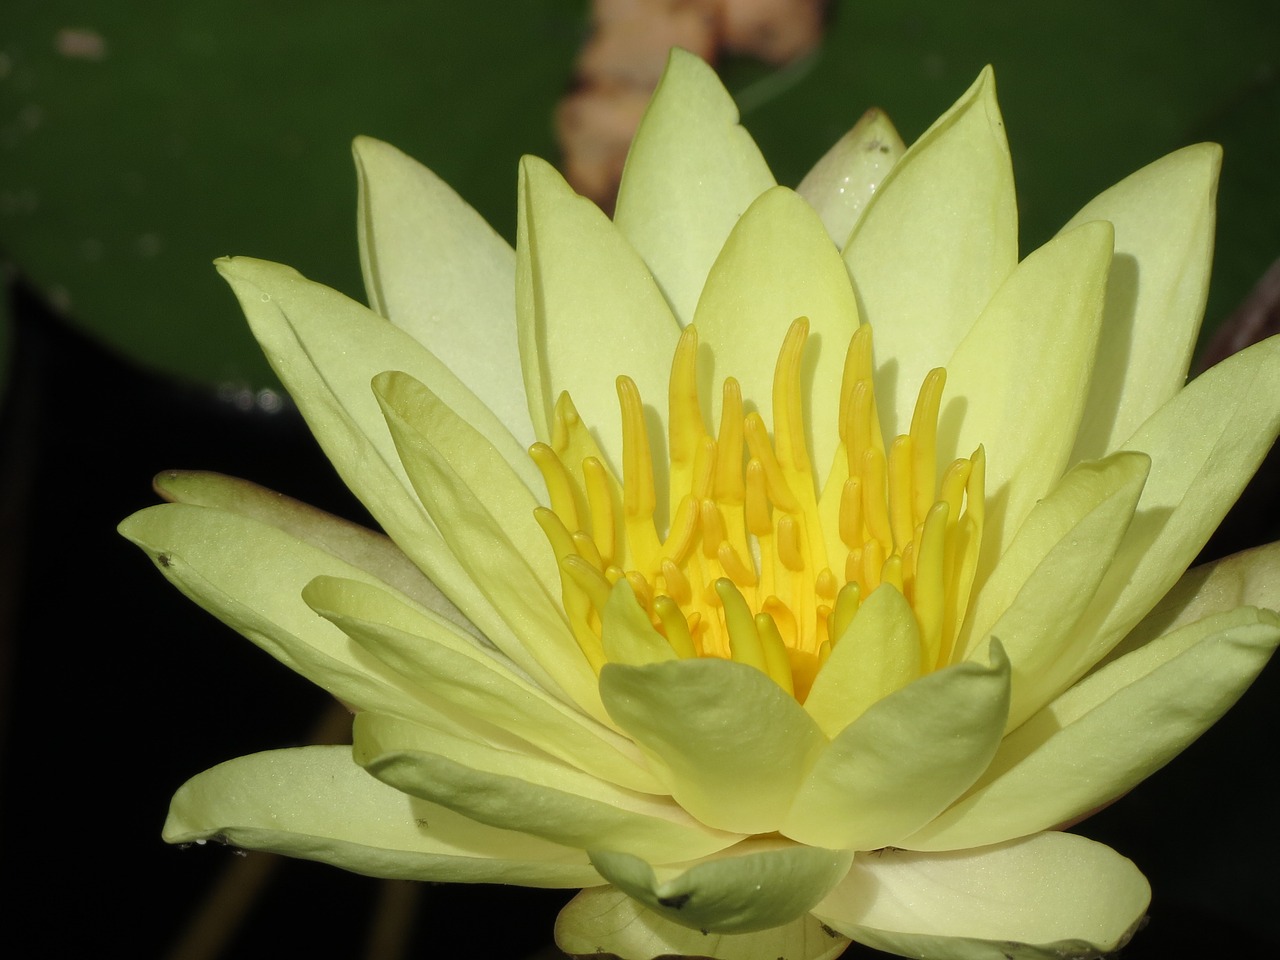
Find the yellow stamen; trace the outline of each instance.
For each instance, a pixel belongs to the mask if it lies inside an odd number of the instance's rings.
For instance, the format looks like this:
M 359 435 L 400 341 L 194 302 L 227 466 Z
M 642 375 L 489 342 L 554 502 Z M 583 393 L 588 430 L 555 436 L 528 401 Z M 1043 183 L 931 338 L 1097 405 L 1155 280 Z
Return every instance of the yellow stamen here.
M 737 661 L 767 672 L 764 652 L 754 618 L 743 596 L 729 580 L 723 578 L 715 582 L 715 590 L 721 601 L 724 621 L 732 658 Z
M 655 601 L 655 608 L 663 627 L 663 631 L 670 645 L 677 656 L 683 659 L 695 657 L 697 653 L 689 626 L 677 602 L 667 596 L 659 596 Z
M 560 568 L 564 611 L 584 656 L 595 670 L 603 669 L 602 623 L 613 585 L 625 577 L 638 604 L 678 658 L 721 657 L 751 665 L 802 702 L 833 648 L 848 631 L 865 599 L 882 586 L 902 593 L 915 613 L 927 670 L 945 666 L 966 652 L 955 648 L 979 558 L 984 517 L 984 454 L 981 448 L 937 473 L 937 425 L 946 373 L 937 368 L 924 379 L 908 432 L 885 445 L 877 413 L 870 327 L 860 327 L 850 339 L 839 396 L 839 451 L 822 499 L 810 458 L 801 387 L 809 323 L 803 317 L 791 324 L 780 346 L 771 395 L 772 435 L 761 413 L 745 411 L 739 383 L 730 377 L 723 384 L 721 419 L 714 437 L 707 429 L 697 378 L 698 337 L 694 327 L 684 329 L 675 351 L 667 401 L 667 458 L 662 491 L 655 479 L 654 454 L 638 387 L 626 376 L 617 379 L 623 449 L 621 482 L 611 472 L 566 394 L 555 405 L 551 444 L 535 444 L 529 451 L 546 483 L 550 507 L 535 512 Z M 665 497 L 666 535 L 658 529 L 658 495 Z

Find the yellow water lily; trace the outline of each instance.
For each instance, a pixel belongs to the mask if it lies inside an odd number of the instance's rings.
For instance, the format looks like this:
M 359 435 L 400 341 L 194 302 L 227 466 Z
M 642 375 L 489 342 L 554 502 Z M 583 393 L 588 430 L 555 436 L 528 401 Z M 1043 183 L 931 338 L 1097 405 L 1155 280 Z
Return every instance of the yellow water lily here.
M 1183 386 L 1207 290 L 1219 149 L 1201 144 L 1165 156 L 1088 203 L 1055 238 L 1019 261 L 1011 163 L 989 70 L 908 150 L 883 115 L 870 113 L 794 191 L 778 186 L 712 70 L 677 52 L 635 139 L 612 222 L 539 159 L 522 161 L 515 251 L 433 174 L 382 142 L 359 139 L 360 237 L 369 308 L 279 265 L 241 258 L 219 262 L 262 346 L 334 465 L 387 534 L 369 532 L 242 481 L 204 474 L 164 474 L 156 484 L 169 503 L 138 512 L 120 527 L 192 599 L 355 710 L 353 746 L 279 750 L 236 759 L 196 776 L 176 793 L 164 836 L 173 843 L 209 838 L 324 861 L 376 876 L 583 888 L 558 918 L 556 940 L 568 954 L 821 960 L 857 941 L 904 956 L 937 958 L 1092 957 L 1123 944 L 1146 912 L 1148 883 L 1124 856 L 1061 827 L 1119 796 L 1182 750 L 1242 694 L 1280 639 L 1280 552 L 1273 545 L 1184 573 L 1280 431 L 1280 342 L 1251 347 Z

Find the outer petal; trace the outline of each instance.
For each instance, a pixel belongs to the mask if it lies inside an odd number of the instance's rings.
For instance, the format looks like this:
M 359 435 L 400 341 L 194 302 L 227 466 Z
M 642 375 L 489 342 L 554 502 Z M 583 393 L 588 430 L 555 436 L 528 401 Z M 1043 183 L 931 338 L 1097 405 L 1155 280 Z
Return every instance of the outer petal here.
M 601 698 L 612 717 L 648 754 L 660 779 L 667 784 L 673 797 L 697 818 L 716 828 L 742 833 L 766 833 L 778 828 L 804 775 L 827 742 L 817 726 L 791 696 L 756 668 L 726 660 L 698 658 L 633 667 L 607 663 L 600 675 Z
M 515 252 L 479 215 L 434 173 L 386 143 L 360 136 L 352 144 L 358 176 L 358 234 L 364 279 L 370 306 L 431 350 L 471 391 L 481 398 L 520 443 L 527 445 L 534 439 L 522 380 L 515 321 L 514 290 Z
M 560 608 L 548 591 L 548 586 L 531 564 L 538 562 L 511 540 L 511 531 L 487 509 L 478 494 L 454 466 L 465 467 L 436 446 L 432 437 L 419 432 L 405 416 L 406 392 L 439 415 L 443 409 L 425 389 L 401 375 L 390 373 L 375 378 L 374 384 L 401 459 L 418 494 L 447 543 L 471 579 L 483 592 L 494 615 L 501 618 L 501 629 L 495 629 L 490 615 L 480 624 L 506 654 L 548 690 L 563 690 L 573 701 L 599 719 L 606 718 L 598 697 L 595 675 L 574 640 Z M 550 566 L 551 548 L 542 545 Z
M 426 696 L 452 705 L 461 713 L 503 730 L 593 775 L 631 789 L 649 793 L 663 792 L 632 743 L 557 699 L 485 651 L 478 650 L 439 624 L 373 585 L 319 576 L 304 589 L 303 598 L 309 605 Z
M 531 566 L 547 594 L 558 595 L 560 586 L 547 540 L 532 515 L 546 493 L 543 485 L 534 494 L 487 439 L 426 386 L 406 374 L 389 371 L 374 377 L 373 388 L 388 415 L 388 427 L 401 455 L 401 463 L 424 504 L 443 531 L 452 518 L 436 518 L 430 502 L 431 488 L 415 473 L 420 467 L 415 458 L 405 456 L 404 447 L 411 442 L 400 434 L 404 432 L 424 438 L 497 523 L 506 539 L 513 546 L 516 559 L 546 556 L 548 562 Z
M 355 765 L 346 746 L 316 746 L 254 754 L 221 764 L 188 781 L 174 796 L 163 836 L 170 843 L 202 842 L 208 839 L 332 864 L 357 873 L 382 877 L 455 882 L 498 882 L 540 887 L 574 887 L 599 881 L 583 853 L 528 836 L 484 826 L 384 785 Z
M 738 109 L 711 67 L 697 57 L 678 48 L 672 50 L 668 66 L 631 144 L 619 190 L 615 218 L 616 226 L 647 263 L 680 324 L 690 323 L 706 277 L 734 223 L 757 196 L 776 184 L 765 161 L 749 133 L 739 123 Z
M 1080 464 L 1071 469 L 1045 498 L 1036 504 L 973 599 L 960 639 L 961 646 L 976 646 L 1015 605 L 1030 580 L 1041 570 L 1041 577 L 1057 576 L 1060 551 L 1079 545 L 1079 528 L 1086 523 L 1092 531 L 1087 550 L 1093 553 L 1099 580 L 1130 520 L 1150 466 L 1150 459 L 1143 454 L 1123 453 L 1106 460 Z M 1076 601 L 1064 586 L 1051 615 L 1061 618 L 1060 606 Z M 1080 574 L 1075 570 L 1084 560 L 1072 553 L 1072 584 L 1079 582 Z M 1097 582 L 1079 602 L 1087 603 Z M 1005 642 L 1007 631 L 998 634 Z
M 733 933 L 760 931 L 793 922 L 811 909 L 845 876 L 854 857 L 851 851 L 824 850 L 778 840 L 752 838 L 714 857 L 655 869 L 643 859 L 623 853 L 591 850 L 592 865 L 609 881 L 665 919 L 699 930 Z
M 1041 679 L 1049 665 L 1089 638 L 1076 629 L 1076 624 L 1097 591 L 1133 517 L 1150 464 L 1147 456 L 1126 451 L 1104 461 L 1078 464 L 1049 495 L 1036 504 L 981 591 L 971 619 L 977 622 L 970 648 L 982 649 L 988 636 L 1001 638 L 1014 665 L 1014 689 L 1008 720 L 1009 728 L 1016 726 L 1042 704 L 1045 690 Z
M 1170 589 L 1217 526 L 1280 432 L 1280 337 L 1273 337 L 1235 354 L 1201 375 L 1155 413 L 1124 446 L 1151 455 L 1152 467 L 1137 513 L 1093 604 L 1078 626 L 1081 635 L 1094 639 L 1054 666 L 1045 689 L 1061 690 L 1096 663 Z
M 991 645 L 991 667 L 970 662 L 935 671 L 875 704 L 831 742 L 804 781 L 780 832 L 798 841 L 824 847 L 869 850 L 900 843 L 901 838 L 932 819 L 974 782 L 988 765 L 1001 739 L 1009 706 L 1010 664 L 997 642 Z
M 704 856 L 734 844 L 739 836 L 705 828 L 671 800 L 632 792 L 607 783 L 516 743 L 496 744 L 463 739 L 366 711 L 355 718 L 353 753 L 357 762 L 380 780 L 404 792 L 448 808 L 472 820 L 580 849 L 600 846 L 670 860 Z
M 807 915 L 785 925 L 745 934 L 705 933 L 665 919 L 614 887 L 599 887 L 581 891 L 561 912 L 556 924 L 556 941 L 561 950 L 575 957 L 594 958 L 604 954 L 627 960 L 656 960 L 660 957 L 714 957 L 718 960 L 833 960 L 845 951 L 849 941 Z
M 1084 402 L 1082 384 L 1088 382 L 1096 350 L 1112 242 L 1110 225 L 1097 221 L 1060 236 L 1027 257 L 1000 288 L 948 363 L 947 395 L 939 426 L 939 450 L 966 457 L 981 443 L 987 450 L 987 510 L 983 541 L 986 565 L 1005 548 L 1034 504 L 1057 482 L 1068 462 Z
M 1073 459 L 1097 458 L 1116 448 L 1183 385 L 1207 297 L 1215 218 L 1214 203 L 1222 152 L 1218 145 L 1205 143 L 1178 150 L 1145 167 L 1096 197 L 1068 222 L 1064 231 L 1091 220 L 1109 220 L 1115 229 L 1116 245 L 1107 291 L 1106 308 L 1094 377 Z
M 219 270 L 232 286 L 258 340 L 335 468 L 389 535 L 471 619 L 488 632 L 489 626 L 481 621 L 489 603 L 451 553 L 412 490 L 369 384 L 373 376 L 387 369 L 403 370 L 422 382 L 429 382 L 449 406 L 486 436 L 531 489 L 538 489 L 542 481 L 530 459 L 491 412 L 435 357 L 404 332 L 366 308 L 321 285 L 310 282 L 287 267 L 244 258 L 219 261 Z
M 1241 606 L 1256 606 L 1280 611 L 1280 543 L 1272 543 L 1235 554 L 1226 558 L 1199 566 L 1187 572 L 1125 639 L 1111 651 L 1104 663 L 1144 646 L 1155 639 L 1180 627 L 1212 615 L 1233 610 Z
M 1173 758 L 1222 716 L 1260 672 L 1280 642 L 1280 617 L 1268 611 L 1243 608 L 1193 623 L 1159 639 L 1091 674 L 1043 709 L 1005 739 L 986 773 L 963 799 L 902 845 L 915 849 L 951 849 L 983 845 L 1068 822 L 1126 792 Z
M 516 302 L 522 366 L 535 433 L 543 442 L 552 440 L 551 417 L 557 395 L 567 390 L 598 438 L 616 471 L 621 462 L 621 434 L 615 380 L 624 372 L 635 381 L 645 399 L 664 411 L 669 368 L 680 329 L 645 264 L 609 219 L 590 201 L 576 195 L 550 164 L 528 156 L 521 163 L 517 253 Z
M 939 854 L 885 851 L 858 858 L 845 881 L 813 911 L 816 917 L 852 939 L 895 954 L 939 960 L 1089 960 L 1119 948 L 1130 938 L 1150 902 L 1150 887 L 1133 863 L 1098 843 L 1070 834 L 1048 833 L 997 846 Z
M 722 381 L 731 375 L 739 380 L 744 398 L 758 407 L 767 424 L 778 352 L 790 323 L 800 316 L 810 319 L 810 338 L 802 374 L 803 399 L 807 409 L 808 447 L 820 476 L 824 476 L 833 459 L 838 436 L 839 391 L 848 341 L 858 327 L 858 308 L 846 270 L 813 209 L 791 190 L 779 186 L 759 197 L 739 220 L 711 270 L 694 318 L 705 348 L 699 371 L 700 395 L 711 399 L 712 423 L 719 423 Z
M 1017 218 L 1012 168 L 991 70 L 987 67 L 961 99 L 928 129 L 887 176 L 845 245 L 844 256 L 857 287 L 866 320 L 874 324 L 881 365 L 878 398 L 889 436 L 905 431 L 916 394 L 927 371 L 945 363 L 991 297 L 1017 264 Z
M 356 566 L 441 616 L 454 625 L 486 643 L 479 631 L 388 537 L 251 482 L 214 473 L 195 471 L 167 471 L 154 478 L 153 486 L 165 500 L 217 508 L 265 523 Z
M 881 110 L 871 109 L 817 162 L 796 188 L 797 192 L 816 209 L 833 241 L 842 249 L 870 200 L 905 150 L 905 146 L 889 118 Z
M 374 708 L 406 716 L 432 715 L 436 712 L 396 673 L 352 643 L 341 631 L 311 611 L 301 599 L 302 588 L 315 576 L 324 574 L 370 582 L 374 578 L 341 560 L 268 525 L 216 509 L 170 503 L 145 509 L 124 520 L 119 532 L 147 552 L 164 575 L 188 597 L 298 673 L 346 703 L 363 709 Z M 442 715 L 433 717 L 448 726 Z

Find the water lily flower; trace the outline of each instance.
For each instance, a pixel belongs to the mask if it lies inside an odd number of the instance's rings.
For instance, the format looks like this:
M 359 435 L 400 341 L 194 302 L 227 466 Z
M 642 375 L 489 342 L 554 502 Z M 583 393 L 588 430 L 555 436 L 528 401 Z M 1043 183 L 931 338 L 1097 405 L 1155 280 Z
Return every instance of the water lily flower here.
M 1086 204 L 1055 238 L 1020 260 L 1011 164 L 990 70 L 907 150 L 882 114 L 870 113 L 794 191 L 778 185 L 708 66 L 677 51 L 635 140 L 612 221 L 537 158 L 521 162 L 515 251 L 432 173 L 385 144 L 359 139 L 360 239 L 369 308 L 277 264 L 239 258 L 219 262 L 262 346 L 333 464 L 386 533 L 370 532 L 245 482 L 206 474 L 164 474 L 156 483 L 168 502 L 133 515 L 121 527 L 189 597 L 355 710 L 353 746 L 277 750 L 232 760 L 195 777 L 175 795 L 164 834 L 171 843 L 214 838 L 388 877 L 584 888 L 559 916 L 556 941 L 569 954 L 811 960 L 837 956 L 852 940 L 905 956 L 938 958 L 1093 957 L 1123 945 L 1148 908 L 1149 886 L 1130 860 L 1063 827 L 1123 794 L 1189 744 L 1241 695 L 1280 640 L 1280 548 L 1272 545 L 1185 572 L 1280 431 L 1280 341 L 1260 342 L 1183 385 L 1207 291 L 1219 149 L 1202 143 L 1161 158 Z

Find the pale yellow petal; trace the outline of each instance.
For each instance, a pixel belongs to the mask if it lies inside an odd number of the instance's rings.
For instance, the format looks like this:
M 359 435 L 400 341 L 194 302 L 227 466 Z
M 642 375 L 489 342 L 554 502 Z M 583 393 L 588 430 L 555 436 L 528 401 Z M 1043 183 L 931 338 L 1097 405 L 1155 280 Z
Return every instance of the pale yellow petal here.
M 794 922 L 823 898 L 844 876 L 854 858 L 851 851 L 819 849 L 776 838 L 748 838 L 735 846 L 703 860 L 656 866 L 656 861 L 615 851 L 589 850 L 593 865 L 607 880 L 665 919 L 700 930 L 731 933 L 760 931 Z
M 703 347 L 698 379 L 702 398 L 710 404 L 712 424 L 719 423 L 722 381 L 731 375 L 740 382 L 744 399 L 758 409 L 768 424 L 772 421 L 772 390 L 779 349 L 792 320 L 807 317 L 810 331 L 801 378 L 808 448 L 819 475 L 824 476 L 833 459 L 838 438 L 839 391 L 849 339 L 858 327 L 858 307 L 844 264 L 813 209 L 794 192 L 778 186 L 759 197 L 738 222 L 712 268 L 694 317 Z
M 312 432 L 343 479 L 392 539 L 474 623 L 483 622 L 489 603 L 457 561 L 414 494 L 396 452 L 377 401 L 369 385 L 372 378 L 387 369 L 403 370 L 421 382 L 431 382 L 438 396 L 489 439 L 530 489 L 540 489 L 541 478 L 527 455 L 496 417 L 434 356 L 403 331 L 365 307 L 283 266 L 247 258 L 218 261 L 219 271 L 231 285 L 254 332 L 278 376 L 291 393 Z
M 653 626 L 648 616 L 640 606 L 628 581 L 621 577 L 613 587 L 602 615 L 601 640 L 604 655 L 609 662 L 636 666 L 676 659 L 674 649 Z
M 804 780 L 780 832 L 788 837 L 820 847 L 868 850 L 894 845 L 941 812 L 979 777 L 995 753 L 1003 732 L 1009 704 L 1010 664 L 997 642 L 992 644 L 990 666 L 967 662 L 934 672 L 876 702 L 832 741 Z
M 1207 297 L 1215 221 L 1215 196 L 1222 155 L 1220 146 L 1206 143 L 1188 147 L 1165 156 L 1100 194 L 1067 223 L 1064 231 L 1092 220 L 1108 220 L 1115 229 L 1115 253 L 1108 282 L 1105 313 L 1095 372 L 1072 460 L 1097 458 L 1117 448 L 1162 404 L 1183 386 Z
M 428 403 L 429 391 L 399 374 L 390 373 L 375 378 L 375 389 L 400 457 L 414 489 L 466 574 L 490 602 L 485 621 L 477 621 L 498 647 L 546 690 L 563 693 L 593 716 L 608 722 L 599 698 L 595 674 L 573 638 L 556 594 L 551 593 L 543 573 L 534 568 L 542 559 L 549 567 L 554 561 L 549 544 L 541 543 L 532 556 L 522 552 L 500 520 L 492 513 L 432 437 L 419 431 L 402 413 L 405 389 L 417 399 Z M 495 617 L 500 618 L 501 626 L 490 622 Z
M 940 463 L 948 463 L 952 457 L 969 456 L 980 444 L 986 449 L 986 523 L 983 534 L 983 568 L 1004 549 L 1033 505 L 1049 491 L 1066 469 L 1084 404 L 1084 385 L 1088 383 L 1095 356 L 1113 234 L 1108 224 L 1096 221 L 1059 236 L 1027 257 L 1001 286 L 947 364 L 948 377 L 939 426 Z
M 1142 647 L 1156 638 L 1209 616 L 1245 606 L 1254 606 L 1280 611 L 1280 543 L 1271 543 L 1193 568 L 1183 575 L 1136 627 L 1112 650 L 1102 664 Z
M 460 816 L 447 809 L 411 797 L 376 780 L 352 761 L 350 746 L 313 746 L 255 754 L 223 763 L 187 781 L 174 797 L 163 834 L 169 843 L 198 843 L 213 839 L 247 849 L 262 850 L 325 863 L 370 876 L 446 882 L 513 883 L 534 887 L 570 888 L 600 882 L 583 851 L 557 845 L 525 834 L 495 829 Z
M 646 262 L 681 325 L 691 322 L 705 279 L 733 225 L 757 196 L 774 185 L 774 179 L 750 134 L 739 124 L 738 110 L 712 68 L 695 55 L 673 48 L 666 70 L 631 144 L 619 189 L 615 217 L 616 226 Z
M 485 643 L 482 634 L 388 537 L 277 492 L 240 479 L 203 471 L 165 471 L 152 480 L 155 490 L 167 500 L 221 509 L 260 521 L 307 542 L 363 570 L 446 619 L 455 626 Z
M 1130 524 L 1151 463 L 1145 455 L 1125 451 L 1106 460 L 1078 464 L 1049 495 L 1036 504 L 979 595 L 970 619 L 975 625 L 970 647 L 982 650 L 988 637 L 999 637 L 1012 659 L 1014 683 L 1008 723 L 1013 729 L 1043 703 L 1043 680 L 1050 666 L 1083 640 L 1075 625 L 1092 600 Z
M 880 410 L 890 435 L 905 432 L 917 391 L 927 371 L 946 362 L 988 302 L 1018 263 L 1017 216 L 1012 167 L 991 69 L 985 69 L 968 91 L 913 144 L 876 191 L 844 248 L 844 256 L 857 287 L 864 316 L 876 329 Z
M 358 715 L 354 727 L 354 759 L 374 776 L 397 789 L 445 807 L 480 823 L 537 837 L 566 846 L 589 849 L 597 846 L 667 860 L 703 857 L 733 845 L 740 837 L 707 828 L 668 798 L 636 793 L 600 780 L 516 742 L 492 742 L 481 739 L 465 739 L 367 711 Z
M 339 629 L 312 611 L 301 598 L 304 587 L 316 576 L 327 575 L 377 583 L 373 576 L 337 557 L 265 523 L 219 509 L 178 503 L 149 507 L 120 523 L 119 532 L 146 552 L 166 578 L 192 600 L 296 672 L 355 708 L 382 710 L 404 716 L 428 715 L 444 726 L 455 722 L 450 711 L 437 711 L 422 699 L 420 692 L 377 659 L 351 642 Z
M 594 958 L 605 954 L 625 960 L 657 960 L 670 957 L 713 957 L 724 960 L 834 960 L 845 951 L 850 941 L 826 927 L 811 916 L 803 916 L 788 924 L 743 934 L 707 933 L 667 920 L 612 886 L 584 889 L 561 911 L 555 927 L 556 944 L 566 953 L 575 958 Z
M 806 175 L 796 188 L 797 192 L 816 209 L 833 241 L 842 249 L 867 205 L 906 148 L 888 116 L 878 109 L 871 109 L 864 114 L 849 132 L 839 139 Z
M 920 677 L 924 671 L 923 654 L 916 615 L 901 593 L 889 585 L 881 585 L 858 609 L 849 626 L 839 638 L 814 682 L 803 706 L 828 737 L 834 737 L 865 712 L 871 705 Z
M 1280 433 L 1280 337 L 1273 337 L 1236 354 L 1195 379 L 1159 410 L 1125 443 L 1124 448 L 1150 454 L 1152 467 L 1134 519 L 1094 601 L 1076 629 L 1083 641 L 1045 677 L 1046 701 L 1099 661 L 1155 604 L 1177 581 L 1227 512 Z
M 987 771 L 966 796 L 903 844 L 913 849 L 953 849 L 985 845 L 1075 820 L 1131 789 L 1183 750 L 1234 704 L 1272 655 L 1280 638 L 1280 618 L 1268 611 L 1243 608 L 1195 622 L 1156 640 L 1084 678 L 1006 737 Z
M 461 714 L 495 726 L 595 776 L 643 793 L 663 792 L 633 743 L 542 690 L 500 656 L 470 643 L 427 614 L 415 610 L 376 586 L 346 579 L 319 576 L 302 591 L 305 602 L 430 699 L 450 704 Z
M 1071 834 L 1047 833 L 996 846 L 941 854 L 886 850 L 858 858 L 845 881 L 813 910 L 816 917 L 860 943 L 900 955 L 935 960 L 1092 960 L 1125 944 L 1141 921 L 1150 899 L 1150 887 L 1133 863 L 1101 844 Z
M 791 804 L 795 791 L 827 740 L 802 708 L 770 678 L 750 665 L 714 658 L 695 658 L 634 667 L 607 663 L 600 676 L 601 696 L 613 719 L 644 751 L 675 799 L 703 822 L 720 829 L 743 833 L 766 833 L 777 829 Z
M 551 416 L 559 393 L 568 391 L 617 471 L 621 463 L 621 432 L 615 379 L 624 373 L 634 380 L 645 400 L 664 412 L 668 375 L 679 328 L 645 263 L 610 220 L 594 204 L 576 194 L 547 162 L 527 156 L 521 163 L 516 278 L 516 305 L 522 366 L 535 433 L 540 441 L 551 442 Z
M 522 381 L 515 320 L 514 293 L 515 256 L 512 248 L 464 201 L 434 173 L 390 145 L 368 137 L 356 137 L 353 147 L 358 177 L 358 235 L 364 279 L 370 306 L 425 345 L 503 422 L 520 443 L 528 445 L 534 438 Z

